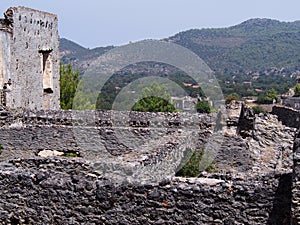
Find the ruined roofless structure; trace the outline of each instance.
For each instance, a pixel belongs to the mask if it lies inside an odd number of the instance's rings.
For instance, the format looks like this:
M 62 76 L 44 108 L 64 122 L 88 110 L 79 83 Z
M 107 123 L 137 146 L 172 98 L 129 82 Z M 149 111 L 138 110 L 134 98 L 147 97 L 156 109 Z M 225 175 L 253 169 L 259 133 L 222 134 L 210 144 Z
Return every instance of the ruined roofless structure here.
M 59 47 L 58 24 L 58 20 L 56 15 L 23 7 L 10 7 L 4 14 L 4 19 L 0 19 L 0 83 L 1 105 L 9 109 L 49 110 L 55 110 L 59 109 L 59 100 L 60 96 L 59 81 Z

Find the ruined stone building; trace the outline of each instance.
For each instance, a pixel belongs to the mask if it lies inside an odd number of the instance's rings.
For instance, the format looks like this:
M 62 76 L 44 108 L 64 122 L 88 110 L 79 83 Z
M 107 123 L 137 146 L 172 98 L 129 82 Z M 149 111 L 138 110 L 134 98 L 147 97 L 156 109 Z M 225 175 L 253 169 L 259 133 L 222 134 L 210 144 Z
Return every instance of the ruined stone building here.
M 16 109 L 21 108 L 33 110 L 40 110 L 59 109 L 59 51 L 58 20 L 56 15 L 23 7 L 10 7 L 4 14 L 4 19 L 0 19 L 0 82 L 1 104 L 9 109 Z

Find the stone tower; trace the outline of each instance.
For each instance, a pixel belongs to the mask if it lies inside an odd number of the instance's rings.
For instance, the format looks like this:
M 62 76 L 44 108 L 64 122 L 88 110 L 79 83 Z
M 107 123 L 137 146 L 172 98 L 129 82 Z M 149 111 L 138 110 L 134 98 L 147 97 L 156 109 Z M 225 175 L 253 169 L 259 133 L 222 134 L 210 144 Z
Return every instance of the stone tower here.
M 56 15 L 23 7 L 10 7 L 4 14 L 5 19 L 0 19 L 0 83 L 1 105 L 11 109 L 16 109 L 20 108 L 34 110 L 56 110 L 60 108 L 59 103 L 60 94 L 59 81 L 59 47 L 58 24 L 58 20 Z

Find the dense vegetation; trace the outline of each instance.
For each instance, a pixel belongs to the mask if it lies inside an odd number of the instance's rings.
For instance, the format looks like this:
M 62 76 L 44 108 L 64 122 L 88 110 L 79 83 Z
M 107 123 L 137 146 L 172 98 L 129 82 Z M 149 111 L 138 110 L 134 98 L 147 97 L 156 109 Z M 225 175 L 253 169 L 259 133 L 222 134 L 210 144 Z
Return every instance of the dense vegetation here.
M 258 106 L 253 106 L 252 109 L 254 114 L 259 114 L 261 113 L 265 114 L 266 112 L 262 107 Z
M 174 36 L 167 39 L 185 47 L 193 51 L 203 59 L 213 70 L 222 72 L 251 71 L 259 71 L 274 67 L 283 67 L 293 69 L 299 69 L 300 53 L 298 50 L 300 46 L 300 22 L 298 21 L 292 23 L 280 22 L 275 20 L 265 19 L 251 19 L 239 25 L 227 28 L 205 29 L 194 29 L 179 33 Z
M 279 96 L 277 92 L 274 88 L 273 88 L 269 90 L 265 92 L 265 93 L 258 96 L 257 102 L 263 104 L 269 104 L 274 103 L 278 101 Z
M 176 111 L 171 101 L 171 95 L 167 92 L 166 87 L 155 82 L 153 82 L 150 87 L 147 87 L 143 88 L 142 93 L 137 103 L 133 106 L 132 110 L 134 111 L 147 112 L 172 112 Z
M 71 64 L 70 64 L 66 66 L 65 65 L 61 63 L 60 66 L 60 103 L 61 109 L 72 109 L 73 104 L 73 100 L 76 92 L 79 81 L 79 72 L 77 71 L 73 71 L 72 66 Z
M 261 100 L 266 97 L 268 90 L 275 89 L 279 95 L 285 93 L 296 84 L 295 78 L 300 72 L 300 31 L 300 22 L 280 22 L 275 20 L 265 19 L 251 19 L 238 25 L 227 28 L 201 29 L 193 29 L 179 33 L 164 40 L 184 46 L 197 54 L 213 69 L 225 96 L 229 96 L 228 101 L 233 93 L 238 99 L 247 96 L 257 96 Z M 117 73 L 104 85 L 101 94 L 100 93 L 97 77 L 90 80 L 85 80 L 82 91 L 78 95 L 79 109 L 85 102 L 89 103 L 85 107 L 95 108 L 95 98 L 98 98 L 96 107 L 100 109 L 110 109 L 115 98 L 121 92 L 115 87 L 123 88 L 134 80 L 147 76 L 152 73 L 146 73 L 145 67 L 141 66 L 141 69 L 135 69 L 134 73 L 129 70 Z M 81 74 L 83 74 L 87 67 L 98 57 L 114 47 L 112 46 L 89 49 L 83 47 L 65 39 L 60 39 L 60 47 L 63 63 L 71 63 L 75 68 L 79 68 Z M 203 95 L 201 91 L 187 87 L 183 87 L 183 82 L 196 84 L 188 78 L 181 78 L 183 73 L 179 71 L 172 70 L 168 73 L 164 72 L 155 75 L 172 80 L 186 90 L 188 94 L 195 97 L 198 94 Z M 89 87 L 87 91 L 85 87 Z
M 196 112 L 203 113 L 210 113 L 212 112 L 212 108 L 209 102 L 204 100 L 200 100 L 202 101 L 198 101 L 195 106 L 195 109 L 198 111 Z
M 297 84 L 294 89 L 294 96 L 296 97 L 300 97 L 300 84 Z
M 283 94 L 288 92 L 290 88 L 294 87 L 296 83 L 296 76 L 292 75 L 292 71 L 286 69 L 279 72 L 265 71 L 260 73 L 259 75 L 252 75 L 240 73 L 231 74 L 229 73 L 219 73 L 221 72 L 215 73 L 224 94 L 226 96 L 234 94 L 238 98 L 249 96 L 256 96 L 265 95 L 268 90 L 275 89 L 278 94 Z
M 113 105 L 121 90 L 127 88 L 128 90 L 126 94 L 122 93 L 125 98 L 118 104 L 128 105 L 134 97 L 128 92 L 137 92 L 143 89 L 145 84 L 151 86 L 154 80 L 165 86 L 167 92 L 172 96 L 184 96 L 188 95 L 194 97 L 204 95 L 200 87 L 193 88 L 193 85 L 197 85 L 196 81 L 182 71 L 172 66 L 161 63 L 151 62 L 143 62 L 128 66 L 117 72 L 107 80 L 103 86 L 96 84 L 99 83 L 97 76 L 86 78 L 87 87 L 98 92 L 99 94 L 97 98 L 96 107 L 98 109 L 112 109 Z M 184 83 L 188 83 L 192 86 L 185 86 Z M 156 97 L 158 93 L 154 93 Z M 98 89 L 101 86 L 101 91 Z

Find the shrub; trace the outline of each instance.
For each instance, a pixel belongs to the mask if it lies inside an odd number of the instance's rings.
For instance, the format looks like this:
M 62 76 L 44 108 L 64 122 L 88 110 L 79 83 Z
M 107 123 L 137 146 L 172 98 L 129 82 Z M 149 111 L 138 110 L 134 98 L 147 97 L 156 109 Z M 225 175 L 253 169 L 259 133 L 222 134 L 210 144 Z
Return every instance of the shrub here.
M 140 96 L 138 102 L 132 107 L 132 111 L 151 112 L 175 112 L 175 108 L 172 103 L 171 100 L 171 96 L 167 91 L 167 90 L 166 86 L 153 82 L 150 87 L 146 87 L 142 89 L 142 96 Z
M 67 152 L 66 154 L 65 152 L 63 156 L 70 157 L 78 157 L 78 154 L 74 152 Z
M 132 108 L 132 111 L 149 112 L 174 112 L 175 110 L 174 106 L 171 103 L 164 99 L 156 96 L 150 96 L 139 100 Z
M 265 114 L 266 112 L 262 107 L 258 106 L 253 106 L 252 109 L 254 114 L 258 114 L 263 113 Z
M 210 113 L 212 112 L 212 108 L 208 101 L 207 101 L 201 100 L 203 101 L 198 101 L 195 106 L 195 109 L 198 111 L 196 112 L 203 113 Z
M 300 84 L 297 84 L 294 89 L 294 95 L 295 97 L 299 97 L 300 95 Z
M 200 165 L 200 161 L 205 164 L 209 162 L 209 159 L 205 160 L 207 162 L 203 162 L 204 153 L 203 150 L 194 150 L 194 151 L 187 162 L 185 162 L 185 163 L 181 169 L 176 173 L 176 176 L 185 177 L 198 177 L 199 175 L 203 170 L 201 170 Z M 205 171 L 211 173 L 218 172 L 214 163 L 212 163 L 206 168 Z
M 226 96 L 225 101 L 226 104 L 228 104 L 232 102 L 232 101 L 236 101 L 240 99 L 239 98 L 238 94 L 234 93 L 233 94 L 229 94 L 231 95 Z
M 258 96 L 257 103 L 264 104 L 272 104 L 274 100 L 277 102 L 279 97 L 277 91 L 273 88 L 269 90 L 265 93 Z

